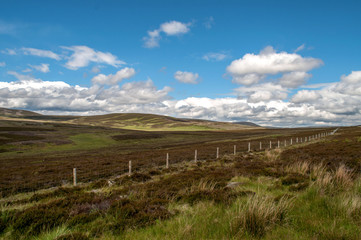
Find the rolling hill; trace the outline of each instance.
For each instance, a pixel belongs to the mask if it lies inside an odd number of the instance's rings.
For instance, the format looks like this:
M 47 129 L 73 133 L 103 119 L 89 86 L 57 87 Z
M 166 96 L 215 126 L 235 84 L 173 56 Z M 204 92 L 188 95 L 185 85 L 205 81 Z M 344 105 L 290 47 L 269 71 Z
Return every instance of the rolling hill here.
M 258 128 L 260 127 L 246 125 L 236 124 L 225 122 L 219 122 L 203 120 L 193 119 L 185 119 L 159 115 L 151 114 L 129 113 L 120 113 L 116 114 L 111 114 L 95 116 L 86 116 L 77 118 L 68 122 L 72 123 L 89 125 L 96 126 L 106 126 L 115 128 L 130 129 L 152 131 L 157 131 L 161 130 L 165 131 L 170 130 L 191 130 L 197 131 L 202 130 L 238 130 L 254 128 Z
M 58 122 L 83 125 L 107 127 L 122 129 L 150 131 L 184 131 L 227 130 L 238 130 L 260 128 L 258 125 L 251 123 L 244 123 L 246 124 L 238 123 L 222 122 L 194 119 L 184 119 L 152 114 L 134 113 L 116 113 L 103 115 L 85 116 L 68 116 L 44 115 L 29 111 L 0 108 L 0 118 L 6 119 L 10 119 L 34 121 Z

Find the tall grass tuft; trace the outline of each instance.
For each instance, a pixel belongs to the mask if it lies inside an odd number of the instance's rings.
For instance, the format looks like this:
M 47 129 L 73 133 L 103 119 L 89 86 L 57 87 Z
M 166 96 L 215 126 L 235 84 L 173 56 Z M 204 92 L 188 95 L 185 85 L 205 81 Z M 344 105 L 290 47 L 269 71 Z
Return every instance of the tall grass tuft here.
M 244 231 L 251 235 L 255 237 L 261 237 L 265 235 L 267 231 L 277 224 L 280 225 L 286 221 L 287 213 L 293 200 L 283 197 L 277 202 L 272 198 L 268 197 L 263 197 L 256 195 L 247 200 L 246 204 L 239 206 L 232 227 L 232 231 L 237 234 L 240 232 Z
M 293 163 L 285 167 L 285 172 L 292 173 L 297 173 L 305 175 L 306 174 L 309 172 L 311 165 L 309 162 L 305 161 L 301 161 Z
M 282 152 L 282 150 L 280 149 L 275 149 L 271 150 L 267 149 L 266 148 L 264 156 L 266 161 L 273 162 L 279 159 Z
M 316 178 L 315 184 L 319 189 L 322 192 L 331 193 L 329 192 L 336 191 L 341 191 L 349 189 L 354 185 L 354 172 L 351 170 L 347 169 L 345 165 L 341 164 L 336 170 L 332 171 L 326 171 L 326 168 L 323 166 L 318 166 L 314 167 L 314 171 L 312 171 L 311 175 L 315 178 Z

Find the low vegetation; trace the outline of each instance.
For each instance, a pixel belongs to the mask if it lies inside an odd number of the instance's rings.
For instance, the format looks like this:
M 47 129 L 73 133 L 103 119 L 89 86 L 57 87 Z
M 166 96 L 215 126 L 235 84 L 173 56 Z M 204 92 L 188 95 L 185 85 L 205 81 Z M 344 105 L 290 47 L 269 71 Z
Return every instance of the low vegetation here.
M 231 144 L 224 141 L 225 133 L 211 133 L 207 142 L 192 142 L 195 135 L 186 133 L 141 133 L 122 130 L 103 135 L 109 130 L 93 129 L 91 136 L 105 137 L 110 141 L 92 140 L 95 147 L 104 144 L 93 152 L 88 149 L 79 149 L 74 152 L 62 152 L 53 159 L 48 160 L 54 168 L 51 176 L 56 176 L 56 170 L 65 169 L 58 164 L 67 164 L 69 171 L 68 182 L 64 182 L 61 187 L 50 184 L 48 189 L 43 189 L 44 185 L 25 191 L 6 192 L 0 200 L 0 239 L 199 239 L 358 239 L 361 234 L 361 159 L 360 144 L 361 128 L 340 128 L 337 134 L 320 140 L 264 151 L 254 150 L 250 152 L 243 151 L 233 155 L 233 143 L 247 143 L 250 137 L 243 139 L 241 134 Z M 83 163 L 84 159 L 92 159 L 95 155 L 108 170 L 94 175 L 79 171 L 80 183 L 75 187 L 70 185 L 72 164 L 68 161 L 59 161 L 66 158 Z M 78 130 L 75 134 L 65 135 L 64 139 L 89 141 L 89 132 Z M 273 129 L 272 135 L 256 132 L 251 136 L 257 140 L 267 137 L 267 141 L 279 138 Z M 167 152 L 179 156 L 178 160 L 171 163 L 169 168 L 164 167 L 164 157 Z M 130 176 L 126 173 L 128 160 L 144 159 L 143 164 L 134 165 L 133 172 Z M 190 148 L 204 150 L 197 162 L 191 161 L 193 153 L 183 154 Z M 104 145 L 120 143 L 127 145 L 113 152 Z M 221 152 L 219 159 L 215 158 L 215 146 L 223 146 L 227 151 Z M 89 172 L 95 172 L 99 166 L 89 161 Z M 50 130 L 43 130 L 43 138 L 48 139 L 51 134 Z M 23 161 L 33 161 L 41 155 L 31 155 Z M 187 142 L 185 146 L 174 144 L 182 139 Z M 128 141 L 135 145 L 140 141 L 140 145 L 130 151 L 131 145 Z M 173 142 L 163 143 L 164 138 L 173 139 Z M 219 136 L 216 143 L 209 141 L 216 136 Z M 2 179 L 1 184 L 8 187 L 11 181 L 6 184 Z M 41 171 L 34 166 L 30 171 Z M 237 133 L 229 133 L 231 137 L 235 137 Z M 139 150 L 139 146 L 150 149 Z M 56 132 L 60 128 L 50 128 Z M 33 136 L 41 136 L 40 131 Z M 13 157 L 15 164 L 19 158 Z M 45 123 L 44 129 L 50 129 Z M 158 149 L 153 147 L 158 144 Z M 45 163 L 39 165 L 44 167 Z

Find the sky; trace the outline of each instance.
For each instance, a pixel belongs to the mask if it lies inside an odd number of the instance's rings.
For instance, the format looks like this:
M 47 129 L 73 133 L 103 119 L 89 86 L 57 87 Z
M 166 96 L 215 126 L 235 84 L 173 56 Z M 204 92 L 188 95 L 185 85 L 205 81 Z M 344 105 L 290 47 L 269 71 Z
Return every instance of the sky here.
M 87 115 L 134 112 L 159 114 L 184 118 L 194 118 L 221 121 L 247 121 L 266 126 L 285 127 L 360 125 L 361 118 L 361 1 L 307 1 L 222 0 L 194 1 L 150 1 L 136 0 L 130 1 L 90 0 L 54 1 L 0 0 L 0 107 L 29 110 L 44 114 L 65 115 Z

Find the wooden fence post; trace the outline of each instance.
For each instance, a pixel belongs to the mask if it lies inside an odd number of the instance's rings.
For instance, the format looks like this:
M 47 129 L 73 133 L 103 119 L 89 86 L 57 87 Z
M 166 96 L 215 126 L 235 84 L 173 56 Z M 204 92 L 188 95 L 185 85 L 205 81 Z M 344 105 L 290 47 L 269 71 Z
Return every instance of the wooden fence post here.
M 196 163 L 197 161 L 197 150 L 195 150 L 195 159 L 194 159 Z
M 296 139 L 296 143 L 298 143 L 298 136 Z
M 272 149 L 272 141 L 270 141 L 270 149 Z
M 234 145 L 234 155 L 236 155 L 236 145 Z
M 278 139 L 278 148 L 280 148 L 280 141 Z
M 76 168 L 73 168 L 73 185 L 76 186 L 77 184 L 77 177 Z
M 132 172 L 132 163 L 133 162 L 129 161 L 129 169 L 128 176 L 131 176 Z
M 219 147 L 217 147 L 216 157 L 218 160 L 219 156 Z
M 291 137 L 290 144 L 291 146 L 293 143 L 293 139 Z
M 251 143 L 249 141 L 248 146 L 248 152 L 252 151 L 251 150 Z
M 285 139 L 284 143 L 284 147 L 288 146 L 287 145 L 287 141 Z
M 260 150 L 262 150 L 262 142 L 260 142 Z
M 169 168 L 169 153 L 167 153 L 166 156 L 166 168 Z

